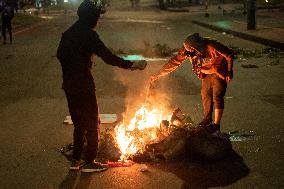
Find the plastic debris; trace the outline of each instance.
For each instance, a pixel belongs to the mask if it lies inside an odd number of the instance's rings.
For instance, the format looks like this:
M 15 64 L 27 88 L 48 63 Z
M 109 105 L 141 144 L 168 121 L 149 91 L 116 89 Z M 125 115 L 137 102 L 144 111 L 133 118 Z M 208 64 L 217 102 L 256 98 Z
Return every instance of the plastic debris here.
M 233 132 L 229 132 L 229 134 L 230 138 L 229 136 L 230 141 L 235 141 L 240 142 L 238 141 L 243 141 L 247 140 L 248 136 L 249 137 L 255 136 L 251 134 L 241 134 L 237 131 L 231 131 Z

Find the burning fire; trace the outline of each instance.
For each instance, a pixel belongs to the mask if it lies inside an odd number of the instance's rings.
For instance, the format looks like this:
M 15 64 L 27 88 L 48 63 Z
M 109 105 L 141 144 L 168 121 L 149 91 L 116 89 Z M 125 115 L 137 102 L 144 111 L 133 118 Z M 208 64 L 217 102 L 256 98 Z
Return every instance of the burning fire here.
M 136 111 L 134 116 L 127 125 L 123 121 L 123 123 L 115 127 L 116 141 L 120 150 L 122 154 L 120 158 L 122 160 L 126 160 L 129 156 L 141 151 L 142 153 L 145 149 L 146 145 L 150 143 L 158 137 L 157 134 L 160 128 L 160 123 L 164 120 L 168 120 L 171 116 L 171 114 L 168 114 L 164 111 L 158 108 L 148 109 L 149 107 L 143 104 L 142 107 Z

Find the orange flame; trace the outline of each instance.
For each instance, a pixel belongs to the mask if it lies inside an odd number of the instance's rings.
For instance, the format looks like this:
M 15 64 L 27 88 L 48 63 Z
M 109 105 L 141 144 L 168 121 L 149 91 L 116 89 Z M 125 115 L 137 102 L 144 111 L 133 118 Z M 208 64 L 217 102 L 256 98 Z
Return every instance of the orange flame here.
M 127 159 L 131 155 L 135 154 L 139 151 L 143 152 L 147 144 L 156 139 L 157 137 L 157 132 L 160 127 L 160 123 L 164 120 L 168 120 L 171 116 L 171 114 L 166 114 L 165 111 L 155 108 L 148 110 L 146 105 L 142 105 L 142 107 L 136 111 L 134 117 L 131 119 L 129 124 L 127 125 L 123 123 L 115 127 L 116 141 L 120 150 L 122 154 L 120 158 L 123 160 Z

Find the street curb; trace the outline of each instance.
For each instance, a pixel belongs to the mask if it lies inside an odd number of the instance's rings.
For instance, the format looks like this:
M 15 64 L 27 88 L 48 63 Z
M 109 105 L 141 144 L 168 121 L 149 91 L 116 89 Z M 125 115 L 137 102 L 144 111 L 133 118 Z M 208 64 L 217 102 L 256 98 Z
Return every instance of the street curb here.
M 220 32 L 225 32 L 229 34 L 231 34 L 238 37 L 258 43 L 275 48 L 279 49 L 283 51 L 284 49 L 284 43 L 260 37 L 244 33 L 235 31 L 233 30 L 223 28 L 209 24 L 201 22 L 194 20 L 192 20 L 192 23 L 196 24 L 200 26 L 204 27 Z

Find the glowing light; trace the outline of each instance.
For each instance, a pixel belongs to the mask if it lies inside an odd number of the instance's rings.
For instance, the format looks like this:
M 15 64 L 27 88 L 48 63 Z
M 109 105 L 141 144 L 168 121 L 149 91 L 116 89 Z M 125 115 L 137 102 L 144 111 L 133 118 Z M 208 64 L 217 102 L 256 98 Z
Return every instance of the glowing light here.
M 168 120 L 171 116 L 171 114 L 168 114 L 163 111 L 156 108 L 148 110 L 147 106 L 143 105 L 135 113 L 134 117 L 130 121 L 128 125 L 123 123 L 115 127 L 116 141 L 120 150 L 122 154 L 121 159 L 124 160 L 128 158 L 129 156 L 134 154 L 139 151 L 144 152 L 146 145 L 157 138 L 157 132 L 160 128 L 160 123 L 164 120 Z
M 128 55 L 121 58 L 124 58 L 122 59 L 133 61 L 145 60 L 148 61 L 166 61 L 170 58 L 164 58 L 152 57 L 154 58 L 145 57 L 142 55 Z
M 125 57 L 123 57 L 124 59 L 132 61 L 142 60 L 146 60 L 145 59 L 142 55 L 128 55 Z

